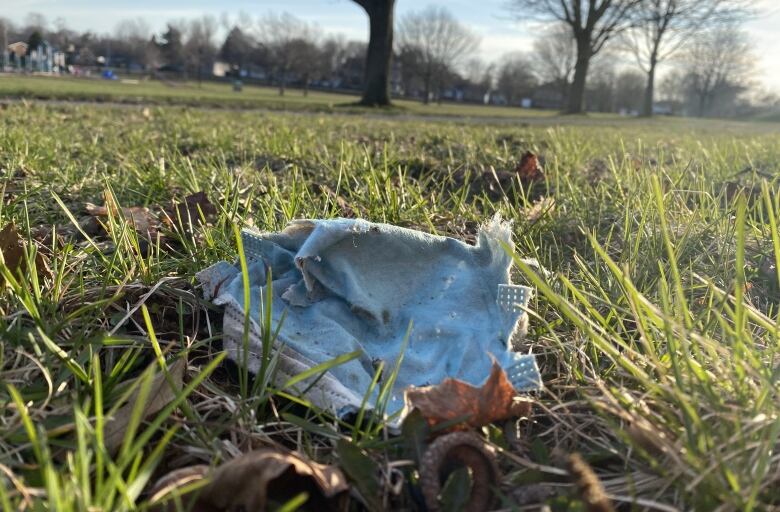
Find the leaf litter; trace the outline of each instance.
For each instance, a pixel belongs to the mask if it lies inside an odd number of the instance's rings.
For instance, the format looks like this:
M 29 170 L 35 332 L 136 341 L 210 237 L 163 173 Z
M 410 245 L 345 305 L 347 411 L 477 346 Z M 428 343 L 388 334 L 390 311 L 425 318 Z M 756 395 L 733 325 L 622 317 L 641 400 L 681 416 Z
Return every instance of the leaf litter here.
M 118 207 L 111 194 L 105 193 L 105 204 L 101 206 L 86 202 L 85 209 L 88 216 L 79 222 L 81 229 L 89 236 L 110 235 L 114 225 L 110 219 L 120 217 L 132 227 L 139 237 L 142 253 L 146 254 L 149 246 L 159 240 L 169 245 L 175 242 L 173 233 L 188 237 L 194 237 L 197 233 L 196 227 L 209 224 L 217 216 L 217 208 L 209 200 L 203 190 L 186 196 L 182 201 L 172 200 L 168 205 Z
M 413 411 L 405 421 L 403 434 L 408 437 L 408 446 L 419 461 L 422 491 L 427 509 L 433 512 L 457 508 L 466 512 L 476 512 L 489 509 L 495 502 L 494 487 L 501 477 L 494 451 L 474 430 L 490 424 L 529 415 L 533 402 L 527 398 L 520 398 L 503 369 L 494 359 L 490 374 L 482 386 L 475 386 L 454 378 L 449 378 L 437 385 L 406 389 L 405 396 L 407 407 Z M 425 438 L 439 436 L 427 447 Z M 459 472 L 468 469 L 468 477 Z M 465 480 L 457 483 L 452 479 Z
M 149 385 L 148 392 L 142 396 L 140 386 L 133 390 L 125 405 L 119 408 L 106 423 L 104 436 L 106 448 L 111 452 L 115 452 L 125 439 L 134 414 L 139 414 L 141 419 L 145 419 L 158 412 L 175 399 L 182 386 L 186 363 L 185 359 L 178 359 L 167 370 L 167 374 L 161 372 L 154 375 Z
M 158 480 L 151 491 L 151 499 L 157 511 L 176 510 L 176 498 L 185 504 L 185 509 L 195 512 L 213 512 L 238 510 L 257 511 L 272 509 L 296 499 L 302 493 L 306 493 L 306 510 L 319 511 L 338 511 L 346 509 L 348 485 L 344 474 L 337 467 L 316 463 L 294 452 L 278 448 L 267 447 L 248 452 L 219 466 L 213 470 L 205 465 L 196 465 L 175 470 Z M 192 491 L 193 484 L 202 484 L 196 489 Z
M 21 237 L 15 224 L 9 222 L 0 232 L 0 255 L 3 263 L 14 277 L 19 272 L 23 272 L 26 268 L 28 263 L 26 254 L 31 242 Z M 36 250 L 34 258 L 34 267 L 39 277 L 51 276 L 51 271 L 46 257 L 40 250 Z M 4 283 L 6 279 L 4 275 L 0 273 L 0 284 Z

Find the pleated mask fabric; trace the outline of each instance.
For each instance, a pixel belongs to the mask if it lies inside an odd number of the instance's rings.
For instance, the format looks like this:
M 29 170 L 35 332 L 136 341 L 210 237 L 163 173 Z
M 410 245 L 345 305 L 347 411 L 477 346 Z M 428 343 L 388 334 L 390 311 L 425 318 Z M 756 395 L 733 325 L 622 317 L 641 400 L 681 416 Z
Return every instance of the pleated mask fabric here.
M 499 362 L 518 391 L 530 391 L 542 387 L 534 356 L 515 352 L 516 338 L 527 322 L 525 310 L 533 290 L 510 283 L 511 257 L 506 248 L 512 248 L 511 224 L 495 217 L 480 228 L 475 245 L 402 227 L 353 219 L 301 220 L 291 222 L 283 231 L 270 233 L 242 232 L 250 289 L 248 337 L 248 355 L 243 354 L 245 327 L 244 280 L 238 263 L 219 262 L 197 274 L 206 298 L 225 307 L 223 342 L 229 357 L 239 363 L 246 360 L 250 371 L 257 372 L 262 362 L 261 302 L 266 293 L 267 273 L 271 272 L 272 326 L 279 331 L 273 346 L 278 358 L 274 379 L 281 386 L 293 376 L 348 352 L 358 351 L 359 357 L 330 369 L 324 376 L 299 383 L 298 387 L 314 405 L 342 414 L 358 409 L 365 402 L 369 409 L 378 406 L 379 385 L 367 396 L 381 361 L 385 365 L 380 382 L 388 377 L 402 354 L 401 364 L 385 405 L 385 414 L 399 418 L 404 406 L 403 392 L 408 386 L 434 385 L 451 376 L 478 386 L 488 377 L 493 357 Z

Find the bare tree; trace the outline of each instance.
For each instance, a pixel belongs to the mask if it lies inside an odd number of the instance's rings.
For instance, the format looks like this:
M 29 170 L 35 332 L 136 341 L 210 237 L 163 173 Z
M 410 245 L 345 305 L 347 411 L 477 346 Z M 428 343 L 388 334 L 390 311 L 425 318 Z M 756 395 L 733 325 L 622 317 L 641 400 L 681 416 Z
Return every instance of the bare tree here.
M 213 63 L 217 53 L 217 49 L 214 40 L 218 27 L 218 22 L 213 16 L 205 16 L 190 21 L 187 28 L 186 41 L 184 48 L 185 57 L 189 67 L 195 69 L 199 86 L 201 86 L 203 69 Z
M 301 77 L 304 81 L 304 94 L 307 94 L 308 80 L 308 70 L 310 66 L 314 66 L 316 57 L 313 51 L 316 47 L 315 41 L 319 38 L 318 28 L 303 21 L 288 13 L 277 15 L 269 14 L 260 21 L 260 32 L 259 39 L 269 50 L 279 88 L 279 94 L 283 95 L 291 74 L 306 75 Z
M 135 18 L 137 19 L 123 20 L 118 23 L 115 29 L 115 36 L 119 44 L 123 46 L 123 51 L 134 61 L 140 64 L 147 69 L 151 68 L 154 64 L 153 54 L 149 51 L 150 41 L 152 34 L 152 30 L 143 18 Z
M 479 87 L 484 99 L 493 87 L 494 64 L 489 64 L 477 57 L 475 57 L 468 60 L 464 65 L 465 77 L 473 84 Z
M 724 25 L 712 28 L 698 35 L 687 47 L 680 60 L 680 65 L 687 72 L 685 82 L 689 91 L 696 99 L 698 116 L 705 116 L 712 112 L 716 95 L 726 93 L 734 95 L 747 88 L 746 77 L 751 75 L 755 63 L 752 53 L 752 47 L 745 32 L 732 25 Z
M 307 96 L 311 80 L 314 75 L 321 75 L 327 72 L 327 63 L 323 57 L 320 48 L 314 39 L 297 38 L 291 45 L 291 68 L 296 74 L 302 86 L 304 96 Z
M 166 31 L 160 36 L 159 40 L 155 39 L 163 64 L 162 69 L 169 72 L 174 72 L 182 74 L 185 70 L 184 65 L 183 26 L 185 22 L 181 20 L 177 21 L 169 21 L 166 26 Z
M 646 77 L 642 115 L 652 116 L 656 72 L 658 64 L 671 57 L 701 30 L 709 26 L 725 22 L 732 22 L 748 13 L 750 0 L 644 0 L 637 8 L 639 23 L 626 32 L 624 40 Z
M 535 71 L 541 81 L 554 84 L 565 99 L 574 73 L 576 58 L 576 45 L 570 29 L 567 25 L 558 23 L 549 27 L 534 41 L 532 58 Z
M 644 87 L 643 75 L 635 70 L 625 70 L 616 76 L 614 83 L 614 96 L 613 109 L 618 112 L 634 115 L 639 113 L 642 103 L 642 95 Z
M 498 69 L 496 84 L 498 92 L 502 94 L 509 105 L 516 104 L 521 100 L 524 95 L 528 95 L 537 83 L 530 60 L 526 55 L 516 52 L 504 56 Z
M 5 61 L 8 59 L 8 40 L 9 34 L 13 29 L 11 22 L 6 18 L 0 18 L 0 43 L 2 46 L 0 49 L 0 71 L 3 71 L 5 66 L 9 64 Z
M 400 69 L 400 76 L 402 92 L 405 96 L 417 95 L 422 87 L 422 78 L 424 74 L 422 62 L 423 62 L 420 49 L 410 47 L 399 48 L 396 58 Z
M 250 63 L 253 51 L 255 51 L 255 41 L 237 25 L 233 25 L 228 32 L 222 45 L 219 51 L 219 56 L 235 70 L 239 77 L 241 71 Z
M 556 21 L 566 24 L 570 29 L 576 45 L 576 58 L 573 79 L 568 101 L 567 113 L 579 113 L 583 111 L 586 82 L 591 58 L 600 52 L 608 42 L 616 35 L 630 27 L 635 21 L 637 7 L 640 3 L 652 0 L 511 0 L 510 7 L 519 17 L 531 16 L 540 19 Z
M 358 83 L 363 77 L 365 64 L 364 59 L 366 51 L 366 44 L 361 42 L 353 41 L 349 41 L 341 34 L 329 34 L 320 45 L 319 52 L 319 72 L 324 79 L 333 87 L 338 87 L 343 85 L 345 80 L 342 74 L 345 68 L 354 66 L 359 68 L 359 72 Z
M 390 84 L 391 64 L 393 53 L 394 0 L 353 0 L 366 11 L 369 19 L 369 42 L 366 54 L 364 89 L 361 104 L 369 106 L 385 106 L 390 105 Z
M 615 111 L 615 97 L 616 83 L 618 74 L 615 58 L 605 58 L 606 52 L 591 60 L 584 102 L 589 110 L 600 112 L 611 112 Z
M 658 89 L 659 96 L 662 101 L 666 101 L 680 106 L 685 101 L 685 86 L 686 76 L 682 69 L 674 69 L 669 72 L 664 74 L 663 78 L 660 83 Z
M 320 46 L 320 62 L 322 66 L 321 73 L 331 86 L 337 88 L 357 88 L 362 87 L 365 76 L 365 57 L 367 49 L 367 44 L 359 41 L 348 41 L 342 36 L 334 36 L 330 35 Z
M 477 49 L 479 45 L 479 38 L 465 26 L 458 22 L 446 8 L 439 8 L 432 6 L 422 11 L 406 15 L 401 21 L 398 28 L 398 46 L 401 51 L 413 49 L 417 51 L 421 60 L 422 77 L 424 85 L 424 102 L 428 103 L 434 85 L 440 89 L 442 85 L 441 80 L 447 71 L 453 68 Z

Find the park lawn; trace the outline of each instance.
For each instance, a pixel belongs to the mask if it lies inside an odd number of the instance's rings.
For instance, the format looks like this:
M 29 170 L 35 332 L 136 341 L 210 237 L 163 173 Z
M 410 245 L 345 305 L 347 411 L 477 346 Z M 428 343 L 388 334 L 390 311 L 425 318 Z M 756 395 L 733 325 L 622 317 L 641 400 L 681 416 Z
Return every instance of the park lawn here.
M 517 256 L 536 258 L 548 274 L 518 264 L 514 279 L 536 287 L 526 345 L 538 358 L 547 388 L 536 396 L 531 418 L 485 428 L 482 434 L 498 449 L 503 478 L 497 484 L 504 506 L 550 504 L 554 510 L 582 510 L 577 488 L 566 476 L 566 455 L 577 452 L 591 465 L 612 501 L 641 510 L 763 510 L 780 505 L 780 429 L 778 301 L 780 297 L 780 236 L 777 231 L 780 142 L 777 125 L 581 119 L 524 125 L 431 122 L 398 118 L 205 110 L 177 107 L 44 105 L 31 102 L 7 104 L 0 112 L 0 229 L 13 221 L 28 244 L 23 273 L 1 266 L 0 302 L 0 506 L 8 509 L 93 510 L 131 509 L 148 504 L 150 486 L 167 470 L 198 463 L 217 464 L 255 446 L 277 442 L 324 463 L 344 464 L 336 440 L 353 443 L 378 466 L 409 458 L 401 442 L 383 427 L 339 423 L 321 411 L 292 402 L 270 387 L 251 394 L 219 364 L 219 318 L 194 287 L 194 272 L 236 254 L 235 226 L 278 231 L 291 219 L 335 217 L 348 214 L 471 240 L 477 225 L 497 213 L 513 220 Z M 132 382 L 163 359 L 186 362 L 185 387 L 175 403 L 132 430 L 118 452 L 107 451 L 103 425 Z M 148 245 L 119 214 L 103 219 L 112 229 L 86 231 L 87 203 L 158 208 L 202 190 L 219 212 L 205 224 L 165 229 Z M 516 178 L 497 187 L 494 176 L 513 170 L 525 150 L 541 156 L 545 178 L 524 189 Z M 414 495 L 406 485 L 398 497 L 375 481 L 387 508 L 414 508 Z M 398 466 L 414 484 L 417 464 Z M 142 300 L 146 307 L 125 318 Z
M 288 88 L 282 97 L 276 87 L 244 85 L 240 93 L 233 91 L 230 82 L 164 82 L 157 80 L 143 80 L 133 83 L 123 80 L 105 80 L 98 78 L 31 76 L 0 74 L 0 98 L 117 102 L 133 104 L 171 104 L 221 108 L 247 108 L 320 111 L 327 112 L 363 113 L 371 111 L 354 105 L 361 98 L 356 94 L 342 94 L 311 90 L 306 96 L 301 89 Z M 554 116 L 556 112 L 487 105 L 449 103 L 424 105 L 420 102 L 408 100 L 398 100 L 392 108 L 381 110 L 385 114 L 435 116 L 482 117 L 499 118 L 546 118 Z

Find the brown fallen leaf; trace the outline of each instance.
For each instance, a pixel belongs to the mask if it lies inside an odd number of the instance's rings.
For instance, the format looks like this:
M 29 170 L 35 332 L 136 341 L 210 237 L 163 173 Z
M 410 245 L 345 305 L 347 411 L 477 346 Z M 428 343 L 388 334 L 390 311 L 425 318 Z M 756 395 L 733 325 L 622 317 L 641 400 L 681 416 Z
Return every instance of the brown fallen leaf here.
M 497 200 L 507 195 L 512 199 L 516 198 L 518 193 L 518 182 L 525 191 L 523 195 L 526 200 L 533 201 L 549 194 L 544 182 L 545 176 L 537 156 L 530 151 L 526 151 L 518 164 L 513 170 L 498 170 L 489 165 L 486 169 L 472 173 L 471 187 L 475 193 L 486 193 L 491 200 Z M 468 182 L 469 173 L 460 169 L 454 175 L 454 179 L 457 184 L 461 185 Z
M 727 204 L 735 203 L 740 194 L 744 195 L 748 205 L 751 205 L 760 200 L 763 194 L 761 185 L 759 184 L 743 183 L 739 181 L 727 181 L 722 184 L 723 196 Z
M 336 467 L 320 464 L 304 458 L 299 454 L 275 448 L 262 448 L 245 454 L 220 466 L 210 473 L 206 466 L 195 466 L 176 470 L 160 479 L 151 491 L 151 502 L 157 506 L 153 510 L 175 510 L 175 501 L 165 499 L 174 497 L 176 489 L 205 480 L 205 485 L 180 498 L 185 509 L 195 512 L 211 512 L 241 510 L 254 511 L 266 510 L 272 503 L 282 504 L 303 492 L 309 494 L 303 510 L 346 510 L 348 484 L 342 472 Z
M 515 172 L 520 180 L 525 185 L 536 181 L 540 181 L 544 179 L 544 174 L 539 162 L 538 156 L 529 151 L 526 151 L 521 158 L 519 163 L 515 169 Z
M 555 208 L 555 199 L 551 197 L 541 197 L 533 202 L 531 206 L 524 209 L 525 218 L 529 223 L 534 224 L 545 215 L 553 212 Z
M 38 243 L 39 249 L 46 255 L 50 257 L 52 246 L 60 246 L 64 245 L 65 239 L 63 236 L 62 231 L 67 231 L 52 225 L 40 225 L 31 229 L 31 236 Z
M 24 242 L 19 235 L 14 223 L 8 223 L 0 232 L 0 252 L 4 263 L 12 273 L 19 269 L 23 263 L 24 259 Z
M 153 377 L 148 396 L 142 410 L 142 418 L 146 418 L 158 412 L 176 398 L 176 393 L 181 390 L 186 363 L 184 359 L 178 359 L 167 369 L 171 380 L 170 384 L 163 373 L 158 373 Z M 114 452 L 122 445 L 140 390 L 140 385 L 134 391 L 128 399 L 127 403 L 116 411 L 111 419 L 107 421 L 104 427 L 105 445 L 110 452 Z M 176 388 L 172 388 L 171 383 Z
M 20 270 L 24 270 L 25 266 L 25 258 L 24 256 L 28 241 L 21 237 L 14 223 L 8 223 L 0 232 L 0 254 L 4 263 L 13 274 Z M 36 251 L 35 256 L 35 265 L 36 271 L 39 277 L 50 276 L 51 274 L 46 258 L 40 251 Z M 5 283 L 5 278 L 0 274 L 0 284 Z
M 531 409 L 531 400 L 518 398 L 517 393 L 500 365 L 494 360 L 489 377 L 480 388 L 457 379 L 451 378 L 445 379 L 441 384 L 423 387 L 409 387 L 405 392 L 405 400 L 408 409 L 418 408 L 432 427 L 442 423 L 461 420 L 443 431 L 462 430 L 480 427 L 494 422 L 516 417 L 528 415 Z
M 164 209 L 162 219 L 169 227 L 180 226 L 187 228 L 202 223 L 202 215 L 206 222 L 211 220 L 217 215 L 217 209 L 209 200 L 204 192 L 201 191 L 185 197 L 183 202 L 172 202 L 168 207 Z
M 91 217 L 100 218 L 107 218 L 111 215 L 115 215 L 121 212 L 122 217 L 129 223 L 130 223 L 139 235 L 153 239 L 156 234 L 159 223 L 157 217 L 151 212 L 149 208 L 137 206 L 129 207 L 123 207 L 118 210 L 115 206 L 111 205 L 103 206 L 97 206 L 91 203 L 87 203 L 85 208 L 87 212 Z M 108 224 L 104 223 L 104 228 L 108 229 Z

